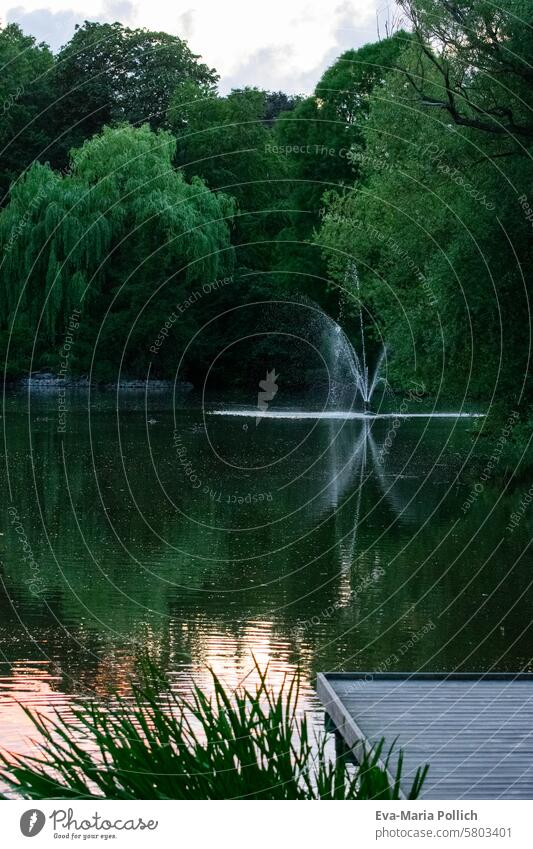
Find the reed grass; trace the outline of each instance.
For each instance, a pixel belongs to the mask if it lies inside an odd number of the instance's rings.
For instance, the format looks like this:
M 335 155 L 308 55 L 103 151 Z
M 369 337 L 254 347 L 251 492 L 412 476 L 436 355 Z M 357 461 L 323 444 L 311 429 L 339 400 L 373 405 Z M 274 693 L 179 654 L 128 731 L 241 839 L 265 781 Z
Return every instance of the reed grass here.
M 392 748 L 383 759 L 384 741 L 366 752 L 356 767 L 345 757 L 334 758 L 329 753 L 325 734 L 311 735 L 306 715 L 298 711 L 300 675 L 286 679 L 276 693 L 267 682 L 266 674 L 257 668 L 260 680 L 253 691 L 244 686 L 233 692 L 228 691 L 216 675 L 212 674 L 212 695 L 208 696 L 197 686 L 188 701 L 173 692 L 165 679 L 151 663 L 143 663 L 139 684 L 133 685 L 132 699 L 118 698 L 112 708 L 88 700 L 78 703 L 70 720 L 56 713 L 52 719 L 26 709 L 40 739 L 35 755 L 0 753 L 0 778 L 9 788 L 9 794 L 28 799 L 79 799 L 96 797 L 114 799 L 401 799 L 402 752 L 393 760 Z M 405 795 L 410 799 L 418 798 L 428 769 L 419 768 Z M 392 778 L 390 773 L 392 761 L 396 762 Z

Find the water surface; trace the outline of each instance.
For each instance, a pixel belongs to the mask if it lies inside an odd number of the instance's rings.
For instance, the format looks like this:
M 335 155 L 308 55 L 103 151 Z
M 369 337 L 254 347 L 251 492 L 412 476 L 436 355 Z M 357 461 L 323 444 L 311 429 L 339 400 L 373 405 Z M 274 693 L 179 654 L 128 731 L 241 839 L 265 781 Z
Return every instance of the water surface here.
M 9 394 L 5 404 L 0 606 L 0 745 L 27 751 L 28 721 L 12 698 L 35 707 L 65 711 L 73 697 L 82 694 L 105 698 L 115 690 L 127 693 L 139 651 L 146 648 L 163 665 L 176 689 L 187 694 L 193 679 L 206 685 L 208 665 L 233 687 L 252 669 L 252 656 L 269 667 L 274 683 L 299 665 L 304 675 L 304 703 L 320 724 L 323 718 L 312 692 L 316 670 L 526 670 L 530 668 L 532 579 L 526 546 L 532 532 L 527 514 L 513 533 L 505 529 L 521 493 L 507 494 L 488 477 L 481 485 L 478 471 L 494 446 L 475 447 L 476 419 L 465 417 L 366 418 L 283 416 L 212 415 L 216 410 L 244 411 L 233 399 L 216 398 L 205 404 L 199 395 L 121 394 L 92 392 L 69 396 L 64 428 L 58 419 L 57 394 Z M 294 402 L 291 411 L 306 413 Z

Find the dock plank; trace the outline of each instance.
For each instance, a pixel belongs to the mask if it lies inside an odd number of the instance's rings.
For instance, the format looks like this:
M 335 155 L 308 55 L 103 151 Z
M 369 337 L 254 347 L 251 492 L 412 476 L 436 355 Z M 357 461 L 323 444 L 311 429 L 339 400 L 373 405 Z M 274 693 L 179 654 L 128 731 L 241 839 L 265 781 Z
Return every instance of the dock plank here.
M 317 693 L 337 730 L 356 757 L 360 757 L 364 748 L 384 738 L 388 746 L 395 740 L 404 752 L 404 790 L 419 767 L 427 763 L 431 766 L 422 792 L 422 798 L 433 799 L 533 799 L 533 674 L 430 674 L 377 674 L 361 673 L 319 673 L 317 680 Z

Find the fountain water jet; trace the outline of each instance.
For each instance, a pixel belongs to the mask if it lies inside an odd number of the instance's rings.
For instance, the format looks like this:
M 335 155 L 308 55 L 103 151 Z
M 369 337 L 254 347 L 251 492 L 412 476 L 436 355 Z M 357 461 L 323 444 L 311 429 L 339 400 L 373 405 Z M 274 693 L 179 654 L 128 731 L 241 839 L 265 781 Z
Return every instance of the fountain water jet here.
M 379 384 L 387 384 L 386 379 L 380 374 L 381 368 L 386 357 L 386 347 L 382 348 L 371 376 L 367 362 L 365 337 L 359 279 L 355 263 L 351 262 L 346 272 L 347 284 L 356 290 L 358 302 L 361 349 L 361 358 L 339 324 L 335 324 L 330 362 L 331 366 L 332 381 L 335 386 L 346 384 L 342 377 L 344 368 L 348 367 L 348 380 L 355 388 L 357 393 L 361 396 L 364 412 L 368 412 L 373 393 Z

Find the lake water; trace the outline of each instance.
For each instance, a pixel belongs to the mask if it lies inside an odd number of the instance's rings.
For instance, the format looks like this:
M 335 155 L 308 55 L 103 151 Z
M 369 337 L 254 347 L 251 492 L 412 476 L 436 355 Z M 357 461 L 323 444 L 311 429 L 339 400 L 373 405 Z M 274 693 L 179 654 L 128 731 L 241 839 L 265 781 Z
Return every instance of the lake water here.
M 252 653 L 262 667 L 268 664 L 274 684 L 299 665 L 304 677 L 304 704 L 321 724 L 323 717 L 313 694 L 314 676 L 319 670 L 529 670 L 531 665 L 532 573 L 527 548 L 532 533 L 528 514 L 513 533 L 505 528 L 523 493 L 506 494 L 487 474 L 482 484 L 478 473 L 496 445 L 488 439 L 475 445 L 476 419 L 422 418 L 393 419 L 263 418 L 213 415 L 218 409 L 240 410 L 235 397 L 204 400 L 198 395 L 124 393 L 119 400 L 110 392 L 70 396 L 63 433 L 59 424 L 56 394 L 10 394 L 5 398 L 0 608 L 0 745 L 28 751 L 29 722 L 12 698 L 36 708 L 65 710 L 77 694 L 104 698 L 114 691 L 127 692 L 139 652 L 147 648 L 169 674 L 173 687 L 186 694 L 193 680 L 206 685 L 208 665 L 233 687 L 252 669 Z

